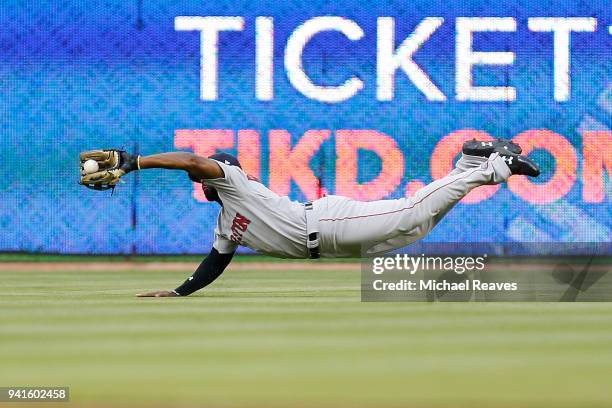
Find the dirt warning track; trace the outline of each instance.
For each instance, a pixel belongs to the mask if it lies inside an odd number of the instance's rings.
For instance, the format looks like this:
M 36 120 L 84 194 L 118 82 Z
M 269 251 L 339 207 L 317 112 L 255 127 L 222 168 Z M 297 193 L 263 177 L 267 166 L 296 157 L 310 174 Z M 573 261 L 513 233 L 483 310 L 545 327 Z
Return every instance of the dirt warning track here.
M 60 261 L 51 261 L 47 262 L 0 262 L 0 272 L 29 271 L 67 272 L 72 271 L 121 271 L 132 270 L 155 271 L 191 271 L 197 268 L 200 262 L 171 261 L 167 262 L 119 261 L 74 261 L 70 262 Z M 227 270 L 272 270 L 276 271 L 297 270 L 339 270 L 348 271 L 352 270 L 357 272 L 361 271 L 361 263 L 357 261 L 353 262 L 288 261 L 279 261 L 273 262 L 259 261 L 239 261 L 231 263 Z M 552 262 L 548 263 L 505 260 L 500 260 L 486 264 L 486 269 L 493 271 L 505 270 L 522 271 L 550 271 L 560 264 Z M 589 270 L 606 272 L 610 270 L 610 262 L 592 264 Z M 573 269 L 581 269 L 584 265 L 584 261 L 574 264 Z
M 115 271 L 136 270 L 175 271 L 194 270 L 200 264 L 196 262 L 5 262 L 0 264 L 0 272 L 11 271 L 47 271 L 51 272 L 58 271 Z M 360 263 L 356 262 L 344 263 L 329 262 L 325 263 L 317 262 L 235 262 L 228 267 L 229 270 L 341 270 L 360 270 Z

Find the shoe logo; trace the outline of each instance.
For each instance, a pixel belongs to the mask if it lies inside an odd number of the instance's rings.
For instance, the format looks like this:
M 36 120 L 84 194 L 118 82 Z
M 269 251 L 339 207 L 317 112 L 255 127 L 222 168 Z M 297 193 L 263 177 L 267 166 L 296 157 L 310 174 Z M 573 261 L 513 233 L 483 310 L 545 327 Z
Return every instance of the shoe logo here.
M 502 156 L 503 160 L 509 165 L 511 165 L 513 161 L 514 156 Z
M 493 145 L 493 143 L 491 142 L 481 142 L 482 146 L 488 146 L 492 147 Z

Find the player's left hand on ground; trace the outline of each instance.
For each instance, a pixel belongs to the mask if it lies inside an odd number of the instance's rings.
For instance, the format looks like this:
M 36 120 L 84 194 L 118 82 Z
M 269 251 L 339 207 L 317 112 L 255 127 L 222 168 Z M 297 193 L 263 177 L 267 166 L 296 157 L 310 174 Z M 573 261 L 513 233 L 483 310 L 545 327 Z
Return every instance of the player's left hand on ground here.
M 114 187 L 120 180 L 122 176 L 134 170 L 138 170 L 138 155 L 132 155 L 122 150 L 111 149 L 107 150 L 93 150 L 80 153 L 80 184 L 84 185 L 89 188 L 97 190 L 106 190 Z
M 175 297 L 179 296 L 178 294 L 173 291 L 161 290 L 159 291 L 155 291 L 142 293 L 135 295 L 138 297 Z

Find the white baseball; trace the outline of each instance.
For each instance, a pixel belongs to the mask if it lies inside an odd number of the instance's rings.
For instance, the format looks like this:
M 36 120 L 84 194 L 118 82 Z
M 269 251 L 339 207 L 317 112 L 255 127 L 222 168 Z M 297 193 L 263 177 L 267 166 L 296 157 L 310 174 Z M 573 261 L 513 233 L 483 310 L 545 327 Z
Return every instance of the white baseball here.
M 86 174 L 96 173 L 99 169 L 99 167 L 98 162 L 92 159 L 88 159 L 90 160 L 85 161 L 83 165 L 83 169 Z

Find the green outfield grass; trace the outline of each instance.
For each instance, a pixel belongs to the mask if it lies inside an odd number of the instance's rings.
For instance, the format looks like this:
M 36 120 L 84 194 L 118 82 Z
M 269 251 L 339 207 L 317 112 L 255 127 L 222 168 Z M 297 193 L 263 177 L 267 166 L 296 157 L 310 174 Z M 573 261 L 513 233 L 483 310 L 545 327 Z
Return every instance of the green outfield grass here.
M 338 407 L 612 407 L 612 304 L 508 303 L 361 303 L 359 299 L 359 271 L 298 271 L 230 270 L 208 290 L 188 299 L 137 299 L 132 296 L 139 290 L 173 288 L 190 272 L 38 272 L 34 271 L 0 272 L 0 386 L 50 385 L 71 386 L 72 406 L 167 406 Z

